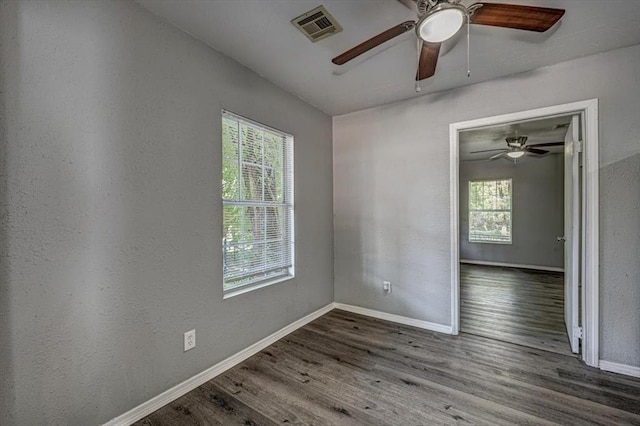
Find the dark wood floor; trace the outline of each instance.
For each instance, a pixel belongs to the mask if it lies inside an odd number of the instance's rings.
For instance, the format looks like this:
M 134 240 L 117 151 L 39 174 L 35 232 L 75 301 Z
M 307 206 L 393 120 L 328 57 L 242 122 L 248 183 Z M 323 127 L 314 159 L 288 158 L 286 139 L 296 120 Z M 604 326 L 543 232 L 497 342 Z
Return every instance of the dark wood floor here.
M 640 380 L 587 367 L 576 358 L 463 333 L 459 336 L 451 336 L 391 323 L 338 310 L 334 310 L 282 339 L 261 352 L 140 421 L 137 425 L 279 425 L 285 424 L 324 425 L 437 425 L 441 424 L 530 425 L 560 424 L 567 425 L 640 425 Z
M 564 321 L 564 273 L 466 264 L 460 264 L 460 280 L 461 302 L 460 310 L 461 320 L 460 327 L 462 331 L 482 336 L 555 352 L 561 354 L 572 355 Z

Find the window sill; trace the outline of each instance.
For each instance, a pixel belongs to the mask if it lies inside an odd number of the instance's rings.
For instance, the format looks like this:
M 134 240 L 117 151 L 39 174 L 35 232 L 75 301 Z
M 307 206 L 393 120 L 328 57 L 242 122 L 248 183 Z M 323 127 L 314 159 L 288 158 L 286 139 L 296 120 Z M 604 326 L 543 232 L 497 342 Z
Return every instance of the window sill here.
M 512 242 L 493 241 L 475 241 L 469 240 L 469 243 L 489 244 L 506 245 L 512 245 Z
M 223 300 L 256 290 L 262 288 L 276 284 L 293 279 L 295 277 L 292 275 L 287 275 L 275 279 L 251 285 L 241 286 L 243 287 L 234 288 L 224 291 Z

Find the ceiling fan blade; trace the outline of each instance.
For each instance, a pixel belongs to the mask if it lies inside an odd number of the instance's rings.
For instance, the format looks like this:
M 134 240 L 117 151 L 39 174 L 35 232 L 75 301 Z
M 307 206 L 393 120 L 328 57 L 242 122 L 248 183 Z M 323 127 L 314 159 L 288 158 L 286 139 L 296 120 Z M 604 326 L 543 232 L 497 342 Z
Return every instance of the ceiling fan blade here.
M 370 50 L 414 28 L 416 22 L 412 21 L 406 21 L 381 33 L 367 40 L 351 49 L 332 59 L 332 62 L 337 65 L 341 65 Z
M 541 155 L 544 154 L 549 153 L 549 151 L 545 150 L 538 149 L 529 147 L 526 147 L 524 150 L 528 152 Z
M 559 146 L 563 146 L 564 144 L 564 142 L 553 142 L 551 143 L 546 143 L 527 145 L 527 146 L 531 148 L 532 147 L 546 147 Z
M 487 150 L 473 151 L 469 153 L 471 154 L 480 153 L 496 151 L 501 151 L 505 152 L 508 150 L 506 149 L 489 149 L 491 150 Z
M 506 152 L 501 152 L 501 153 L 494 155 L 489 158 L 489 160 L 493 160 L 498 158 L 504 155 L 505 153 Z
M 544 32 L 551 28 L 565 13 L 565 9 L 559 9 L 507 4 L 486 3 L 480 2 L 469 7 L 473 10 L 476 5 L 482 5 L 474 11 L 471 17 L 471 23 L 475 24 L 511 28 L 539 32 Z
M 423 42 L 416 76 L 417 81 L 431 77 L 435 74 L 441 43 L 429 43 Z

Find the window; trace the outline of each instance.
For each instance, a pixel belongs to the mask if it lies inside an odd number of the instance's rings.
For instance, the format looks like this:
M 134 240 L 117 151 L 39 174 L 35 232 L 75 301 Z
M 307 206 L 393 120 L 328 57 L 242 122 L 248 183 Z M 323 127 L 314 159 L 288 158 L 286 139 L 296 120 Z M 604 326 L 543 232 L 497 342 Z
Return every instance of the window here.
M 249 289 L 275 283 L 294 276 L 293 177 L 293 137 L 223 110 L 222 117 L 222 149 L 223 157 L 222 180 L 223 218 L 223 283 L 225 295 L 237 294 Z
M 469 181 L 469 242 L 512 244 L 512 179 L 502 179 L 500 180 Z

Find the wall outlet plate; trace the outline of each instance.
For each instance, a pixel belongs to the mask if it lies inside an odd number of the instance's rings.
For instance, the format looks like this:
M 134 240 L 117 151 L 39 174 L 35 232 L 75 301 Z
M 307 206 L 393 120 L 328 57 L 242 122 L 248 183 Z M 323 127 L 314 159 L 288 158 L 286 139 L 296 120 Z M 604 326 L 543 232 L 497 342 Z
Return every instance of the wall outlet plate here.
M 383 289 L 384 293 L 391 293 L 392 291 L 392 286 L 390 281 L 383 281 Z
M 196 347 L 196 340 L 195 329 L 189 331 L 184 333 L 184 350 L 185 352 Z

